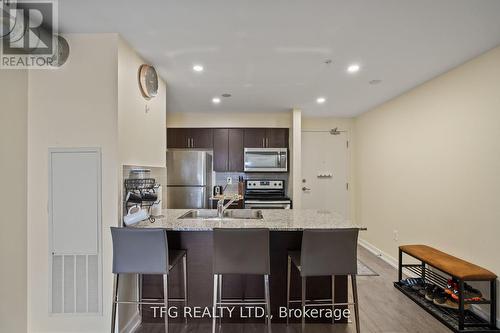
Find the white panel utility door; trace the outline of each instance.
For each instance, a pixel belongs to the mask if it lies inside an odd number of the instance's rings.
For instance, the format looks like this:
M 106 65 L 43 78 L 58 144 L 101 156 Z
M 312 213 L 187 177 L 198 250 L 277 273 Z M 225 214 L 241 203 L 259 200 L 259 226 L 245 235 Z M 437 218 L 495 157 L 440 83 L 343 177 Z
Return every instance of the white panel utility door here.
M 58 254 L 76 254 L 80 253 L 91 254 L 98 254 L 98 240 L 100 216 L 100 152 L 93 150 L 55 150 L 50 152 L 50 205 L 49 209 L 52 228 L 52 252 Z
M 101 153 L 99 148 L 58 148 L 49 150 L 49 229 L 50 288 L 49 312 L 55 314 L 68 314 L 83 313 L 99 315 L 102 311 L 102 261 L 100 240 L 101 216 Z
M 345 132 L 340 132 L 336 135 L 333 135 L 328 132 L 315 132 L 303 131 L 302 136 L 302 181 L 301 185 L 302 201 L 302 208 L 307 209 L 317 209 L 334 211 L 340 214 L 346 218 L 349 218 L 349 200 L 347 183 L 348 181 L 348 157 L 347 136 Z

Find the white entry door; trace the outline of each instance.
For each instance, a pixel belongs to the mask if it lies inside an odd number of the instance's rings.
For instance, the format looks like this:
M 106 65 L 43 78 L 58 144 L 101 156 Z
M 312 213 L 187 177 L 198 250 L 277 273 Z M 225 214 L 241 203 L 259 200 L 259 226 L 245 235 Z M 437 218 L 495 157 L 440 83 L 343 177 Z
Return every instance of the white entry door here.
M 318 209 L 334 211 L 340 214 L 346 218 L 349 218 L 349 199 L 347 181 L 348 183 L 348 151 L 347 136 L 345 132 L 340 132 L 335 135 L 326 132 L 314 132 L 304 131 L 302 134 L 302 177 L 301 190 L 302 196 L 302 208 L 309 209 Z

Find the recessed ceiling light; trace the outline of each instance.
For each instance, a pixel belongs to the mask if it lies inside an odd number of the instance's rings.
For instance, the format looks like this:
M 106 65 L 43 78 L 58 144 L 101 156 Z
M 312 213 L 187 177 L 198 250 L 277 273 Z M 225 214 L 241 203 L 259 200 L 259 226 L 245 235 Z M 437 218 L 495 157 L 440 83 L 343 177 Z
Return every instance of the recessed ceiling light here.
M 197 64 L 193 66 L 193 70 L 196 72 L 202 72 L 204 69 L 205 68 L 201 65 Z
M 347 71 L 347 72 L 351 73 L 355 73 L 359 71 L 360 69 L 360 65 L 358 64 L 352 64 L 348 66 Z
M 226 98 L 233 96 L 229 93 L 223 93 L 221 96 L 225 98 Z
M 326 99 L 327 98 L 322 97 L 318 97 L 316 100 L 316 101 L 318 104 L 322 104 L 325 103 Z
M 375 80 L 370 80 L 369 83 L 371 85 L 376 85 L 381 83 L 383 81 L 379 79 L 373 79 Z
M 218 97 L 214 97 L 212 100 L 213 103 L 215 104 L 219 104 L 221 101 L 222 100 Z

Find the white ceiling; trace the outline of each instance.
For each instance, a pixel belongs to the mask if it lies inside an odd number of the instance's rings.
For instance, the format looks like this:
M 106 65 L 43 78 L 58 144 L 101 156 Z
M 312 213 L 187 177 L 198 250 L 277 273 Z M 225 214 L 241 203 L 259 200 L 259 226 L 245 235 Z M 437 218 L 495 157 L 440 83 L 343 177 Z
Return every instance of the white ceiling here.
M 301 108 L 307 116 L 355 116 L 500 44 L 500 0 L 273 0 L 226 0 L 222 1 L 186 0 L 133 1 L 127 0 L 61 0 L 59 4 L 59 23 L 61 32 L 118 32 L 146 59 L 152 63 L 168 84 L 167 106 L 168 112 L 211 112 L 215 111 L 252 112 L 286 111 L 293 107 Z M 346 74 L 346 67 L 354 61 L 362 65 L 361 71 L 354 75 Z M 227 92 L 233 94 L 218 105 L 210 103 L 213 97 Z M 206 67 L 203 73 L 194 73 L 191 68 L 196 62 Z M 320 106 L 314 102 L 318 96 L 326 96 L 327 102 Z M 375 79 L 384 80 L 379 85 L 369 85 L 369 81 Z M 329 66 L 323 62 L 328 59 L 333 59 Z

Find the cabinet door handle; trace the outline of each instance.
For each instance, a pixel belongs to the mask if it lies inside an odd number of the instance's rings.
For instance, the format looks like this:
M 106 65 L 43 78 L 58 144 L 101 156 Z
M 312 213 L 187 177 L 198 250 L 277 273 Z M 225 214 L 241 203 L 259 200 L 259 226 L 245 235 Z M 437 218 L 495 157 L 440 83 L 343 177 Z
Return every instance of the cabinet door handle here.
M 187 148 L 190 148 L 190 138 L 187 138 Z
M 262 138 L 262 147 L 265 148 L 265 138 Z
M 191 148 L 194 148 L 194 140 L 195 139 L 191 138 Z
M 269 148 L 269 140 L 270 139 L 266 138 L 266 147 Z

